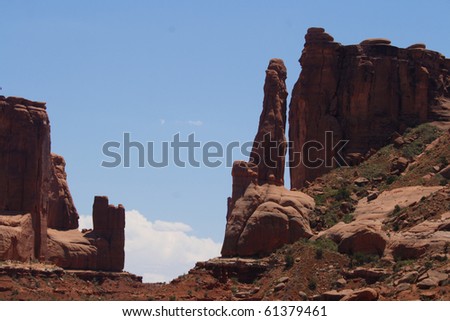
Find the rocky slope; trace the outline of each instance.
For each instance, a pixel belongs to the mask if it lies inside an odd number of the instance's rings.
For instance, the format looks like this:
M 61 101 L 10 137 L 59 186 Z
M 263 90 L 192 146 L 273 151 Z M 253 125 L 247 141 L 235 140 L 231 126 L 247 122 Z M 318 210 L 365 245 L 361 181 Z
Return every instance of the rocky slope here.
M 448 106 L 450 78 L 448 73 L 449 59 L 418 44 L 405 49 L 393 47 L 387 39 L 367 39 L 358 45 L 344 46 L 336 42 L 321 28 L 310 28 L 305 38 L 305 46 L 300 60 L 302 71 L 293 91 L 289 111 L 289 122 L 291 191 L 287 193 L 280 179 L 260 177 L 259 172 L 282 173 L 283 169 L 275 170 L 266 163 L 255 164 L 254 160 L 264 159 L 264 150 L 255 150 L 249 162 L 237 161 L 232 168 L 233 191 L 229 206 L 222 258 L 198 266 L 211 271 L 217 278 L 226 280 L 231 275 L 253 275 L 248 269 L 254 268 L 253 278 L 274 281 L 268 273 L 277 274 L 277 265 L 256 257 L 266 256 L 283 247 L 281 252 L 291 256 L 297 249 L 312 246 L 323 255 L 322 242 L 335 244 L 326 248 L 340 254 L 334 257 L 336 261 L 348 259 L 348 263 L 336 263 L 341 269 L 331 278 L 339 278 L 339 282 L 322 284 L 300 297 L 311 299 L 389 299 L 402 298 L 405 290 L 411 298 L 438 298 L 447 294 L 450 205 L 448 184 L 450 149 Z M 292 290 L 305 292 L 305 282 L 300 286 L 297 276 L 291 289 L 283 280 L 273 288 L 266 287 L 263 294 L 251 287 L 233 298 L 283 298 L 299 298 Z M 272 115 L 280 115 L 277 102 L 265 98 L 254 146 L 260 146 L 264 133 L 274 134 L 272 125 L 279 123 L 284 130 L 286 116 L 268 118 L 274 124 L 267 127 L 268 111 L 273 110 Z M 339 140 L 349 140 L 344 148 L 340 164 L 335 164 L 339 157 L 333 148 Z M 333 271 L 332 259 L 329 267 L 321 268 L 314 282 Z M 266 88 L 285 88 L 281 86 L 268 86 L 272 79 L 266 76 L 265 97 L 276 96 Z M 288 265 L 310 259 L 301 254 L 296 258 L 290 257 Z M 323 160 L 321 167 L 304 160 Z M 304 148 L 311 141 L 321 144 L 312 146 L 313 151 Z M 274 140 L 284 142 L 283 130 Z M 408 274 L 415 269 L 419 271 L 413 280 Z M 326 131 L 331 132 L 331 141 L 326 139 Z M 232 256 L 240 257 L 233 266 Z M 400 284 L 400 293 L 393 289 Z M 432 289 L 433 294 L 420 292 Z M 343 167 L 333 170 L 338 165 Z

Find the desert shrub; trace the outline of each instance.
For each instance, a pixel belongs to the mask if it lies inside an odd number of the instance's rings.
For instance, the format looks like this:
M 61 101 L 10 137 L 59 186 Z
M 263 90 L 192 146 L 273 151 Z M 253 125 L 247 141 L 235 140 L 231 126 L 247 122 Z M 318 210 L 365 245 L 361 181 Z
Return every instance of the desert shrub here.
M 349 213 L 347 215 L 346 213 L 343 217 L 342 221 L 345 223 L 349 223 L 353 221 L 353 214 Z
M 424 265 L 425 268 L 427 269 L 431 269 L 433 266 L 433 262 L 429 260 L 430 261 L 426 261 Z
M 394 209 L 391 214 L 391 216 L 394 216 L 400 213 L 402 209 L 401 208 L 399 205 L 395 205 Z
M 337 252 L 337 244 L 331 240 L 327 238 L 321 238 L 314 241 L 312 241 L 308 243 L 317 249 L 327 250 L 335 252 Z
M 319 248 L 316 248 L 315 253 L 315 258 L 319 260 L 323 258 L 323 249 Z
M 326 200 L 326 196 L 323 194 L 319 195 L 314 195 L 314 200 L 317 206 L 320 206 L 325 204 Z
M 404 157 L 408 158 L 412 158 L 422 153 L 427 145 L 439 137 L 441 131 L 435 127 L 431 125 L 427 124 L 422 124 L 413 129 L 408 133 L 407 137 L 413 137 L 417 138 L 410 143 L 402 146 L 401 151 Z
M 317 282 L 314 278 L 310 278 L 312 279 L 309 279 L 308 284 L 308 288 L 313 291 L 314 290 L 317 288 Z
M 375 254 L 368 254 L 359 252 L 352 254 L 351 259 L 352 265 L 360 266 L 366 264 L 376 262 L 379 260 L 379 256 Z
M 285 262 L 285 269 L 289 269 L 293 267 L 295 260 L 292 254 L 290 253 L 286 253 L 284 258 Z
M 386 180 L 386 184 L 390 185 L 395 182 L 398 178 L 398 177 L 394 175 L 389 175 L 391 176 L 388 176 Z
M 394 258 L 396 262 L 394 266 L 393 267 L 394 272 L 396 272 L 400 271 L 403 267 L 411 265 L 416 261 L 412 260 L 402 260 L 398 258 Z
M 341 201 L 346 200 L 350 198 L 350 191 L 345 187 L 338 189 L 335 195 L 335 199 L 338 201 Z

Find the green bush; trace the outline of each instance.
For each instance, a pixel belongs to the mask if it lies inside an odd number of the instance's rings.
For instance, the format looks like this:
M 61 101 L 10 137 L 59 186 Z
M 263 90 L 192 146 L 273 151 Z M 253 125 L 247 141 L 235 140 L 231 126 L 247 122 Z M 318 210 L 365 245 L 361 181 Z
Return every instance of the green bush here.
M 290 269 L 294 264 L 295 260 L 292 254 L 290 253 L 286 253 L 285 256 L 285 269 Z
M 336 193 L 335 198 L 337 201 L 341 201 L 346 200 L 350 198 L 350 191 L 346 188 L 345 187 L 343 188 L 338 189 Z
M 397 176 L 391 175 L 392 176 L 388 176 L 386 180 L 386 184 L 390 185 L 395 182 L 398 178 Z
M 314 290 L 317 288 L 317 281 L 313 278 L 311 279 L 309 279 L 308 284 L 308 288 L 313 291 Z
M 408 134 L 406 138 L 412 137 L 416 138 L 411 143 L 403 145 L 401 149 L 403 156 L 410 159 L 422 153 L 427 145 L 433 141 L 441 135 L 441 131 L 435 127 L 431 125 L 427 124 L 422 124 L 413 129 Z
M 401 208 L 399 205 L 395 205 L 394 209 L 392 213 L 393 216 L 401 212 L 402 209 Z
M 359 266 L 369 263 L 375 262 L 379 261 L 379 256 L 374 254 L 369 254 L 358 252 L 354 254 L 353 254 L 351 258 L 352 264 Z
M 330 239 L 326 238 L 321 238 L 314 241 L 310 241 L 308 240 L 304 241 L 307 246 L 311 246 L 312 247 L 315 249 L 320 249 L 326 251 L 338 252 L 337 251 L 337 244 Z
M 398 258 L 394 258 L 396 262 L 393 268 L 394 272 L 396 272 L 400 271 L 403 267 L 411 265 L 416 261 L 412 260 L 402 260 Z
M 315 253 L 315 258 L 319 260 L 323 258 L 323 249 L 321 248 L 316 248 Z

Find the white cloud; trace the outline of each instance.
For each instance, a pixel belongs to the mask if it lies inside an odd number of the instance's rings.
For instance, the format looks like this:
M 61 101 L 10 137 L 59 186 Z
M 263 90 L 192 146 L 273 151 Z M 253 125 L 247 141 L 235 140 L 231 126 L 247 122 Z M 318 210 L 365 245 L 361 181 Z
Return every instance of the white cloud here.
M 164 120 L 166 119 L 160 119 L 160 124 L 163 125 L 164 125 L 166 121 Z
M 195 126 L 202 126 L 203 124 L 204 123 L 200 120 L 189 120 L 186 122 L 190 125 Z
M 178 276 L 185 273 L 194 266 L 196 262 L 209 259 L 220 255 L 221 244 L 215 242 L 209 238 L 201 238 L 188 234 L 193 231 L 189 225 L 179 222 L 170 222 L 157 220 L 153 222 L 149 220 L 136 210 L 126 211 L 125 246 L 125 270 L 135 274 L 143 276 L 145 282 L 158 282 L 169 281 Z M 92 218 L 89 216 L 81 216 L 79 222 L 80 228 L 92 228 Z
M 92 229 L 93 227 L 92 216 L 84 215 L 80 215 L 79 220 L 79 228 L 80 230 L 85 229 Z
M 158 231 L 164 232 L 165 231 L 167 232 L 172 231 L 191 232 L 192 228 L 188 225 L 180 222 L 168 222 L 164 221 L 156 220 L 153 225 L 153 228 Z

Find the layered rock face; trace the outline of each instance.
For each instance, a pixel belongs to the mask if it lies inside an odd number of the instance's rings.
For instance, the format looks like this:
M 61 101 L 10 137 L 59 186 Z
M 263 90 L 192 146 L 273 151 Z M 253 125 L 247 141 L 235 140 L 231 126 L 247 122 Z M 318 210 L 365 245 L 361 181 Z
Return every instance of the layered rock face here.
M 48 260 L 65 268 L 122 271 L 124 264 L 124 241 L 125 211 L 122 205 L 116 207 L 109 205 L 107 197 L 96 197 L 93 212 L 95 230 L 82 233 L 78 229 L 78 214 L 73 202 L 66 179 L 65 162 L 61 156 L 50 153 L 50 126 L 45 104 L 31 101 L 21 98 L 0 96 L 0 259 L 7 259 L 25 261 L 32 259 Z
M 25 215 L 30 215 L 25 224 L 2 225 L 10 230 L 12 234 L 2 234 L 4 247 L 7 238 L 10 246 L 4 249 L 5 252 L 15 252 L 14 247 L 20 247 L 24 246 L 28 249 L 33 248 L 31 252 L 17 252 L 19 258 L 24 259 L 45 257 L 46 251 L 47 208 L 48 194 L 41 192 L 48 190 L 51 166 L 50 151 L 50 126 L 44 103 L 34 102 L 21 98 L 0 96 L 0 215 L 6 220 L 18 222 L 23 221 Z M 14 225 L 18 228 L 25 230 L 20 232 L 12 232 Z M 28 236 L 29 230 L 29 221 L 31 221 L 32 233 Z
M 298 188 L 336 166 L 340 160 L 337 154 L 340 147 L 332 149 L 339 140 L 349 140 L 342 154 L 357 153 L 364 155 L 372 148 L 380 148 L 393 133 L 424 122 L 433 116 L 434 107 L 439 105 L 441 97 L 449 97 L 450 79 L 449 73 L 450 61 L 439 53 L 425 49 L 424 45 L 414 45 L 404 49 L 393 46 L 385 39 L 368 39 L 357 45 L 344 46 L 337 42 L 321 28 L 310 28 L 305 37 L 305 44 L 300 60 L 302 70 L 299 78 L 293 89 L 289 114 L 289 140 L 293 144 L 290 150 L 291 176 L 291 188 Z M 323 147 L 307 148 L 310 141 L 319 142 Z M 332 132 L 332 140 L 325 141 L 326 131 Z M 323 159 L 322 165 L 314 161 Z
M 107 271 L 122 271 L 124 266 L 124 249 L 125 237 L 124 233 L 125 223 L 125 210 L 122 205 L 116 206 L 110 205 L 107 197 L 103 196 L 96 196 L 94 201 L 93 210 L 93 217 L 94 229 L 85 231 L 71 230 L 64 231 L 53 229 L 48 229 L 48 254 L 49 260 L 64 268 L 71 269 L 87 269 Z
M 281 59 L 271 59 L 266 74 L 263 107 L 258 128 L 249 162 L 241 161 L 236 161 L 232 168 L 233 186 L 232 197 L 228 199 L 227 224 L 222 252 L 222 256 L 226 257 L 237 256 L 252 256 L 267 255 L 284 244 L 294 242 L 300 238 L 309 238 L 312 234 L 307 216 L 314 207 L 314 202 L 312 198 L 303 193 L 287 190 L 283 187 L 286 149 L 285 129 L 286 123 L 286 102 L 287 94 L 285 82 L 286 76 L 286 69 Z
M 95 236 L 97 248 L 99 249 L 98 262 L 97 268 L 104 270 L 121 271 L 124 266 L 124 252 L 125 236 L 124 232 L 125 226 L 125 209 L 121 204 L 117 207 L 110 205 L 107 197 L 103 196 L 96 196 L 94 201 L 93 210 L 93 220 L 94 228 L 93 233 Z

